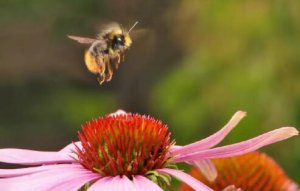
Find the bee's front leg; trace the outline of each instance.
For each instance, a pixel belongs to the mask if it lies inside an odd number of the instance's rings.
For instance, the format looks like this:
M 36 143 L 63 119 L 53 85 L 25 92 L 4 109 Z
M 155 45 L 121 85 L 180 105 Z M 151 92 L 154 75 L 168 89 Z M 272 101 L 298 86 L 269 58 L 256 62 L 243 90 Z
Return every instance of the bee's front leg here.
M 114 60 L 114 64 L 116 69 L 118 69 L 121 59 L 120 54 L 116 54 Z
M 120 54 L 121 58 L 121 62 L 124 62 L 125 58 L 125 54 L 123 53 Z
M 113 74 L 113 70 L 112 65 L 110 61 L 108 61 L 107 63 L 106 61 L 107 71 L 107 75 L 106 73 L 105 79 L 106 81 L 110 81 L 112 78 Z
M 114 64 L 116 69 L 118 69 L 120 64 L 124 61 L 124 55 L 121 51 L 120 53 L 116 54 L 114 60 Z

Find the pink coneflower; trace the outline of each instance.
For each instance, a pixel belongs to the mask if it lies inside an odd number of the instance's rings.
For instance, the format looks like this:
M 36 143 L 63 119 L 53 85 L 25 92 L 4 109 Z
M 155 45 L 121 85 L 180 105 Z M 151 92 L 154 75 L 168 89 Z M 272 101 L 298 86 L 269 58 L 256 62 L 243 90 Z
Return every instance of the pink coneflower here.
M 261 152 L 254 151 L 243 155 L 233 157 L 214 159 L 212 161 L 216 168 L 218 173 L 218 177 L 212 181 L 207 180 L 195 166 L 190 172 L 191 175 L 215 190 L 221 190 L 225 188 L 229 185 L 234 185 L 244 191 L 257 191 L 255 190 L 264 191 L 296 191 L 299 189 L 297 184 L 287 176 L 281 167 L 270 157 L 266 154 Z M 192 191 L 193 189 L 186 184 L 182 184 L 180 191 Z
M 166 125 L 150 117 L 118 111 L 118 112 L 89 122 L 83 126 L 79 136 L 80 141 L 69 145 L 57 152 L 49 152 L 18 149 L 0 149 L 0 161 L 7 163 L 13 163 L 27 165 L 33 165 L 33 167 L 14 169 L 0 169 L 0 190 L 11 191 L 40 191 L 83 190 L 94 191 L 98 190 L 111 191 L 164 191 L 170 184 L 170 177 L 172 176 L 184 182 L 197 191 L 213 190 L 191 176 L 176 168 L 176 164 L 182 162 L 198 166 L 205 175 L 210 179 L 216 178 L 216 171 L 210 159 L 240 155 L 252 151 L 269 144 L 277 142 L 298 134 L 297 130 L 292 127 L 285 127 L 268 132 L 252 139 L 235 144 L 220 147 L 212 148 L 224 138 L 245 115 L 245 112 L 237 112 L 227 124 L 218 132 L 200 141 L 184 146 L 176 146 L 175 141 L 170 138 L 170 133 Z

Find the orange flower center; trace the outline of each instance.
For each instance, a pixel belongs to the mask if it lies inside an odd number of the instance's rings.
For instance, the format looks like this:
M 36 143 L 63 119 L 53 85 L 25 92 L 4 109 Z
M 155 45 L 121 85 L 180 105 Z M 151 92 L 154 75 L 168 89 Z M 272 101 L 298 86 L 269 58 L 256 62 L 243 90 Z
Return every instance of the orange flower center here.
M 99 173 L 104 176 L 108 176 L 125 175 L 130 178 L 133 175 L 144 175 L 148 172 L 157 169 L 162 168 L 167 164 L 168 158 L 167 154 L 169 149 L 175 142 L 170 140 L 170 133 L 168 130 L 167 126 L 152 118 L 135 114 L 123 114 L 125 115 L 109 116 L 103 117 L 89 122 L 82 127 L 82 132 L 77 133 L 82 144 L 82 148 L 77 148 L 76 152 L 78 156 L 78 161 L 86 168 L 92 171 Z

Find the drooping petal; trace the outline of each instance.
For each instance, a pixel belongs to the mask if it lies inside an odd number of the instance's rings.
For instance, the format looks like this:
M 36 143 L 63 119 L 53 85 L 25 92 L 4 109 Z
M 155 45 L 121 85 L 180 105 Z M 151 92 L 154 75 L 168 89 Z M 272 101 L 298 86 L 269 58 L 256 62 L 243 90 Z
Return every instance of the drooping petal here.
M 117 176 L 113 177 L 105 177 L 95 182 L 88 190 L 89 191 L 97 191 L 101 190 L 106 191 L 138 191 L 132 181 L 131 181 L 125 176 Z
M 199 191 L 214 191 L 211 188 L 207 187 L 207 186 L 196 179 L 188 174 L 184 173 L 184 172 L 179 170 L 171 169 L 163 168 L 165 169 L 161 169 L 155 170 L 158 172 L 168 174 L 175 177 L 176 178 L 184 182 L 194 189 L 194 190 Z
M 64 182 L 60 183 L 60 184 L 55 186 L 51 188 L 51 190 L 55 190 L 60 191 L 60 190 L 73 191 L 77 191 L 83 186 L 87 183 L 95 180 L 99 178 L 100 177 L 96 174 L 89 173 L 91 174 L 84 174 L 80 176 L 71 176 L 65 179 Z
M 0 149 L 0 162 L 11 163 L 17 164 L 32 165 L 48 164 L 65 163 L 69 163 L 74 162 L 74 159 L 63 152 L 52 152 L 38 151 L 23 149 L 5 148 L 7 149 Z
M 74 164 L 67 165 L 50 165 L 54 168 L 39 172 L 22 176 L 9 178 L 0 179 L 1 189 L 7 191 L 20 191 L 18 190 L 27 191 L 44 191 L 53 190 L 52 188 L 59 185 L 76 178 L 79 177 L 87 176 L 95 178 L 100 178 L 99 174 L 93 173 L 87 170 L 80 165 Z
M 19 176 L 27 175 L 39 172 L 57 168 L 60 169 L 66 166 L 67 167 L 71 164 L 60 164 L 58 165 L 47 165 L 32 167 L 21 168 L 15 169 L 0 169 L 0 178 L 18 177 Z
M 135 186 L 137 191 L 163 191 L 158 185 L 145 177 L 138 175 L 133 177 L 133 182 Z
M 192 164 L 193 165 L 199 169 L 203 176 L 204 176 L 210 181 L 214 181 L 216 179 L 217 175 L 217 171 L 214 164 L 212 163 L 210 159 L 203 159 L 201 160 L 193 161 Z
M 206 138 L 191 144 L 180 147 L 176 147 L 171 150 L 172 155 L 183 154 L 184 154 L 196 151 L 201 149 L 205 149 L 210 148 L 216 145 L 221 142 L 232 129 L 239 123 L 242 118 L 246 116 L 246 112 L 241 111 L 237 111 L 230 120 L 223 128 L 212 135 Z
M 176 156 L 173 158 L 173 162 L 178 162 L 193 161 L 202 159 L 207 158 L 219 158 L 235 156 L 250 152 L 258 149 L 266 145 L 267 145 L 280 141 L 284 140 L 293 136 L 298 135 L 298 130 L 292 127 L 283 127 L 266 133 L 251 139 L 238 143 L 230 145 L 204 150 L 184 155 Z

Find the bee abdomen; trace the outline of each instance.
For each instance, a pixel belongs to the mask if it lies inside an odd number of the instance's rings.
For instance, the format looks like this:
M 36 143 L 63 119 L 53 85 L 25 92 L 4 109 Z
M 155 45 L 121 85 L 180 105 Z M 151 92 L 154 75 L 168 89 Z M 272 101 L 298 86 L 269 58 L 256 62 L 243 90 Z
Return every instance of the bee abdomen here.
M 86 50 L 85 52 L 84 59 L 87 69 L 92 73 L 96 74 L 99 73 L 99 64 L 98 64 L 95 56 L 93 55 L 92 54 L 90 51 Z

